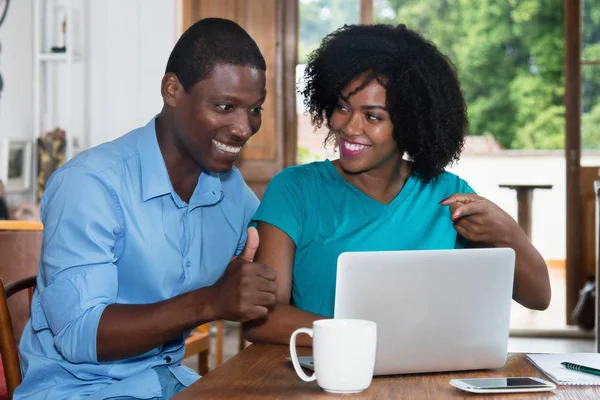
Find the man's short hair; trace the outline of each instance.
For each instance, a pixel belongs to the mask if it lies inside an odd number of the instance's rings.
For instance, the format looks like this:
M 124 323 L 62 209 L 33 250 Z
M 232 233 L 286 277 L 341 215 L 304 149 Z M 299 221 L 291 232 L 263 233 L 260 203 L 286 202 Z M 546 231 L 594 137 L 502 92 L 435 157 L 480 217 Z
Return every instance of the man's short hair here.
M 186 91 L 188 93 L 195 84 L 209 76 L 218 64 L 246 66 L 266 71 L 266 63 L 256 43 L 246 31 L 235 22 L 220 18 L 207 18 L 198 21 L 185 31 L 176 44 L 170 55 L 166 69 L 166 73 L 174 73 Z

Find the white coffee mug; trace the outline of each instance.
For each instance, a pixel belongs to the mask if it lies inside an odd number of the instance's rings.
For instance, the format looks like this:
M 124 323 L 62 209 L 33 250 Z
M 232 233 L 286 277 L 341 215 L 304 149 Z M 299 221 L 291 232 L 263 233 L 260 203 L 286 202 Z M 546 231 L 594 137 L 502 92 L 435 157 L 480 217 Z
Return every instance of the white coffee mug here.
M 313 321 L 313 328 L 300 328 L 293 333 L 290 339 L 290 352 L 295 371 L 302 380 L 309 382 L 316 379 L 318 385 L 327 392 L 336 393 L 358 393 L 370 387 L 374 371 L 377 339 L 377 326 L 375 322 L 362 320 L 344 319 L 325 319 Z M 310 376 L 306 375 L 302 369 L 299 362 L 296 349 L 296 336 L 301 333 L 305 333 L 313 337 L 313 357 L 314 373 Z

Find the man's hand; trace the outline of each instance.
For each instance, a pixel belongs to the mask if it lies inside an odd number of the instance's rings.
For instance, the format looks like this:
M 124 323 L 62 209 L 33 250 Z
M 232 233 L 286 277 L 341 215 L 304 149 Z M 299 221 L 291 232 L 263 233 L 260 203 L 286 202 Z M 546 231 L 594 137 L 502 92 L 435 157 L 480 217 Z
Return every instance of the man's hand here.
M 240 256 L 229 264 L 224 274 L 214 285 L 187 292 L 164 301 L 147 304 L 111 304 L 106 307 L 100 320 L 96 342 L 97 359 L 102 362 L 119 360 L 137 356 L 177 338 L 196 327 L 205 323 L 220 319 L 246 321 L 266 316 L 269 307 L 275 303 L 275 271 L 266 266 L 252 262 L 259 243 L 258 232 L 253 228 L 249 228 L 246 246 Z
M 521 233 L 523 233 L 519 226 L 513 218 L 494 203 L 480 196 L 473 194 L 454 194 L 443 200 L 440 204 L 450 206 L 451 216 L 455 229 L 461 236 L 470 241 L 488 243 L 495 246 L 501 247 L 505 247 L 509 246 L 513 239 Z
M 249 227 L 246 244 L 239 257 L 229 263 L 222 277 L 213 285 L 216 295 L 215 312 L 217 319 L 223 319 L 243 322 L 264 317 L 268 312 L 268 307 L 274 305 L 276 300 L 275 293 L 277 289 L 277 285 L 275 281 L 276 273 L 273 269 L 265 265 L 253 263 L 253 259 L 259 244 L 258 231 L 253 227 Z

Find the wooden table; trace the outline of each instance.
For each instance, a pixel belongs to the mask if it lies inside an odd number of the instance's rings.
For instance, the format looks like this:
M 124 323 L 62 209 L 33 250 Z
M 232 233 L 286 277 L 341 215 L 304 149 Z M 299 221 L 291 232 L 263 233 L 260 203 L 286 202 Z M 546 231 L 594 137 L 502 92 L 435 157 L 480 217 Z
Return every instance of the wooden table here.
M 506 188 L 516 190 L 518 207 L 518 223 L 531 240 L 532 234 L 532 211 L 533 191 L 536 189 L 552 189 L 553 185 L 538 185 L 516 184 L 500 184 L 499 188 Z
M 285 360 L 289 355 L 289 347 L 280 345 L 267 345 L 253 344 L 173 398 L 175 400 L 208 399 L 291 399 L 295 398 L 366 399 L 483 399 L 489 396 L 472 394 L 459 390 L 449 385 L 450 379 L 457 378 L 525 376 L 532 376 L 548 379 L 527 360 L 524 354 L 510 354 L 504 369 L 469 372 L 462 372 L 375 377 L 370 387 L 362 393 L 355 395 L 332 395 L 321 390 L 315 382 L 305 383 L 298 378 L 290 362 Z M 600 386 L 592 387 L 560 386 L 553 392 L 523 393 L 510 395 L 502 394 L 490 395 L 494 400 L 507 399 L 600 399 Z M 311 348 L 298 348 L 300 355 L 311 355 Z

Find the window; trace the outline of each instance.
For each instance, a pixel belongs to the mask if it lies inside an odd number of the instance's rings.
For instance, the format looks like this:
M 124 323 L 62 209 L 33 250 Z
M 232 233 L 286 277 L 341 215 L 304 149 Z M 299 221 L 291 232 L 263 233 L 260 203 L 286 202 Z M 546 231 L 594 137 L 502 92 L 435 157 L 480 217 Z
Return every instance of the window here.
M 361 0 L 300 0 L 299 7 L 299 23 L 298 64 L 296 68 L 296 80 L 298 84 L 298 91 L 302 89 L 301 79 L 309 54 L 318 47 L 322 39 L 328 34 L 341 27 L 345 24 L 357 24 L 360 20 Z M 327 131 L 323 128 L 315 132 L 310 121 L 310 116 L 305 114 L 304 109 L 303 97 L 298 92 L 296 102 L 297 106 L 298 128 L 297 163 L 301 164 L 328 158 L 337 158 L 331 145 L 325 148 L 323 144 Z
M 581 92 L 581 110 L 582 114 L 581 119 L 581 143 L 582 149 L 600 149 L 600 7 L 597 6 L 597 0 L 582 0 L 581 20 L 582 28 L 582 43 L 581 62 L 582 66 L 581 71 L 582 75 Z
M 480 0 L 476 2 L 465 0 L 375 0 L 375 21 L 386 23 L 403 23 L 432 41 L 455 64 L 468 106 L 470 123 L 469 134 L 476 136 L 491 134 L 504 149 L 562 149 L 564 145 L 564 88 L 563 65 L 564 46 L 563 23 L 563 0 L 526 0 L 514 1 Z

